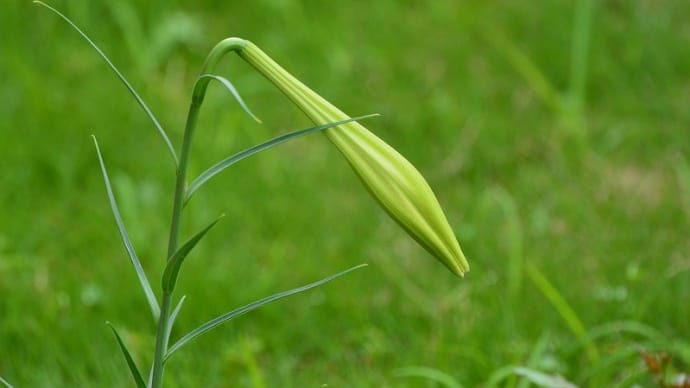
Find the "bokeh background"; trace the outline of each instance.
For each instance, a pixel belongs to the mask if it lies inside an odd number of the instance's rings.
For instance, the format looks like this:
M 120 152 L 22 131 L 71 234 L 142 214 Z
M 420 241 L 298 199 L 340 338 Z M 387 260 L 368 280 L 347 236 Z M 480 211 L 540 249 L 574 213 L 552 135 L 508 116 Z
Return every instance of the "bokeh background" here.
M 352 116 L 380 112 L 383 116 L 364 123 L 418 166 L 439 196 L 473 269 L 463 280 L 455 278 L 400 230 L 371 199 L 338 153 L 320 134 L 305 137 L 243 161 L 204 188 L 189 205 L 184 231 L 189 235 L 222 212 L 227 215 L 185 263 L 178 290 L 188 296 L 173 336 L 178 336 L 210 318 L 264 296 L 316 280 L 363 262 L 371 265 L 319 289 L 272 304 L 219 328 L 174 355 L 166 372 L 168 386 L 316 387 L 321 386 L 389 387 L 528 386 L 524 371 L 562 377 L 581 386 L 650 386 L 656 382 L 640 354 L 669 353 L 668 383 L 690 370 L 690 92 L 690 2 L 678 0 L 595 1 L 297 1 L 62 1 L 51 1 L 99 44 L 145 99 L 178 146 L 193 82 L 206 53 L 220 39 L 236 35 L 253 41 L 295 75 Z M 0 7 L 0 375 L 18 387 L 131 386 L 131 378 L 106 321 L 114 322 L 142 366 L 151 363 L 154 325 L 112 218 L 90 135 L 98 137 L 127 227 L 149 276 L 156 286 L 163 266 L 174 173 L 169 155 L 152 124 L 95 52 L 61 19 L 29 1 L 9 0 Z M 193 176 L 220 158 L 284 132 L 310 124 L 273 86 L 232 55 L 220 66 L 264 124 L 253 123 L 222 88 L 213 84 L 203 107 L 192 162 Z

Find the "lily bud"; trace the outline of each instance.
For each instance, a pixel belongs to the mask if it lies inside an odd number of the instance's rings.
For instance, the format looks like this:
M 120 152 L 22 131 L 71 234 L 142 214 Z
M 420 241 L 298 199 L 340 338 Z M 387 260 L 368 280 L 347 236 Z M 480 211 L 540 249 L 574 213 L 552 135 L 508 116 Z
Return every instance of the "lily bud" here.
M 329 140 L 337 147 L 372 195 L 395 221 L 420 244 L 456 275 L 461 276 L 470 269 L 454 234 L 436 197 L 427 182 L 416 168 L 398 152 L 357 122 L 351 122 L 323 131 Z M 322 125 L 347 119 L 348 116 L 290 74 L 252 43 L 246 40 L 237 51 L 240 56 L 260 72 L 275 85 L 317 125 Z

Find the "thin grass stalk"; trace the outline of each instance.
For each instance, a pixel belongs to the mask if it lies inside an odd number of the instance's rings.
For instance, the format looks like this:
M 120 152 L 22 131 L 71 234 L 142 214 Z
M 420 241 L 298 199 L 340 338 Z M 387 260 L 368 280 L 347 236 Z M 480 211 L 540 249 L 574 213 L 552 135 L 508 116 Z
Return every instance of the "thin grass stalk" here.
M 584 102 L 586 90 L 587 70 L 587 66 L 594 4 L 592 0 L 579 0 L 576 5 L 572 37 L 570 71 L 569 93 L 575 110 L 579 113 Z

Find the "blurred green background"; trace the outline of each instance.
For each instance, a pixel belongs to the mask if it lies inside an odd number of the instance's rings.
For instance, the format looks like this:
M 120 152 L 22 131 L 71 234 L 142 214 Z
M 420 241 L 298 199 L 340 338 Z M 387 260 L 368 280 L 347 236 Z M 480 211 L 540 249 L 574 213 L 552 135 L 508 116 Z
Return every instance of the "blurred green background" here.
M 188 297 L 173 336 L 178 336 L 216 315 L 269 294 L 306 283 L 366 261 L 370 266 L 324 287 L 262 308 L 203 337 L 170 360 L 166 374 L 168 386 L 395 387 L 528 386 L 515 372 L 516 365 L 565 378 L 581 386 L 651 386 L 655 381 L 641 360 L 640 351 L 667 352 L 673 357 L 667 379 L 690 369 L 690 187 L 690 1 L 630 1 L 371 1 L 96 1 L 51 1 L 94 39 L 135 86 L 179 145 L 192 84 L 205 55 L 216 42 L 231 35 L 250 39 L 300 79 L 351 115 L 383 113 L 365 124 L 416 164 L 436 190 L 473 269 L 462 281 L 454 277 L 399 229 L 375 204 L 335 149 L 320 134 L 300 139 L 241 162 L 211 183 L 191 201 L 184 231 L 188 235 L 222 212 L 227 215 L 186 262 L 178 289 Z M 124 218 L 149 277 L 157 286 L 164 258 L 174 175 L 171 160 L 154 127 L 95 52 L 58 17 L 28 1 L 10 0 L 0 6 L 0 341 L 0 375 L 18 387 L 129 386 L 133 383 L 105 320 L 114 322 L 142 366 L 151 362 L 154 324 L 112 219 L 90 134 L 98 137 Z M 193 176 L 220 158 L 291 129 L 307 127 L 310 123 L 274 88 L 234 55 L 224 60 L 221 74 L 232 80 L 264 125 L 253 123 L 222 88 L 213 84 L 202 111 L 192 164 Z

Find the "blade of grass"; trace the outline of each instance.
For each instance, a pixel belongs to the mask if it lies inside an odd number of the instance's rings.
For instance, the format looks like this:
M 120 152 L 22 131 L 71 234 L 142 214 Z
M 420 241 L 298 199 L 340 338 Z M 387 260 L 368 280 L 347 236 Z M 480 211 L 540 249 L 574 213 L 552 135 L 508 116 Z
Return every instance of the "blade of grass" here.
M 637 321 L 627 320 L 625 321 L 617 321 L 605 323 L 599 326 L 594 327 L 589 330 L 589 338 L 593 340 L 600 338 L 605 338 L 609 336 L 614 337 L 620 337 L 625 334 L 632 335 L 657 343 L 667 343 L 668 339 L 665 335 L 653 327 Z
M 155 322 L 159 319 L 160 309 L 150 284 L 142 266 L 137 256 L 134 248 L 131 242 L 118 208 L 113 192 L 105 165 L 95 136 L 92 136 L 97 153 L 101 169 L 105 184 L 108 197 L 115 220 L 127 252 L 136 271 L 137 276 L 146 296 L 148 302 Z
M 274 138 L 270 140 L 247 149 L 233 155 L 217 163 L 198 176 L 189 186 L 186 193 L 185 204 L 189 201 L 195 192 L 204 184 L 227 168 L 236 163 L 255 154 L 290 140 L 312 133 L 341 125 L 349 122 L 362 120 L 368 118 L 379 116 L 379 114 L 369 114 L 327 124 L 291 132 Z
M 168 259 L 162 279 L 162 287 L 164 292 L 170 294 L 174 289 L 182 263 L 187 256 L 196 245 L 205 235 L 223 216 L 222 215 L 192 237 L 184 244 Z
M 557 290 L 539 270 L 534 266 L 529 263 L 526 267 L 528 275 L 534 284 L 552 305 L 564 320 L 569 328 L 584 347 L 588 357 L 591 362 L 596 362 L 599 358 L 599 352 L 589 337 L 583 324 L 575 312 Z
M 6 387 L 7 388 L 14 388 L 11 384 L 4 379 L 5 378 L 0 377 L 0 383 Z
M 309 290 L 327 283 L 360 268 L 367 266 L 367 264 L 361 264 L 323 279 L 306 285 L 266 297 L 224 314 L 205 323 L 188 333 L 171 346 L 165 356 L 166 361 L 174 352 L 199 336 L 225 323 L 230 320 L 274 301 L 299 293 Z
M 397 377 L 416 377 L 423 378 L 431 382 L 433 382 L 441 386 L 449 388 L 462 388 L 462 385 L 457 380 L 447 373 L 434 368 L 419 366 L 410 366 L 412 367 L 407 367 L 396 369 L 394 373 Z
M 507 250 L 508 248 L 507 287 L 509 300 L 513 306 L 518 306 L 523 281 L 524 265 L 523 230 L 519 213 L 518 208 L 512 195 L 502 187 L 500 186 L 491 191 L 493 198 L 501 210 L 505 220 L 507 232 L 503 234 L 508 238 Z
M 572 37 L 570 71 L 570 77 L 569 94 L 576 111 L 580 111 L 585 98 L 585 91 L 587 72 L 587 65 L 589 50 L 590 35 L 594 4 L 593 0 L 579 0 L 576 5 Z
M 146 388 L 146 385 L 131 355 L 114 326 L 109 322 L 105 322 L 112 330 L 116 338 L 119 345 L 138 388 Z
M 508 379 L 514 376 L 514 371 L 517 366 L 511 365 L 505 365 L 493 371 L 488 377 L 486 381 L 482 386 L 489 388 L 496 387 L 503 387 L 506 385 L 498 385 Z
M 557 112 L 562 111 L 563 106 L 561 97 L 544 74 L 534 62 L 530 59 L 526 53 L 519 48 L 512 42 L 501 32 L 495 28 L 490 26 L 485 29 L 486 35 L 491 43 L 501 52 L 505 55 L 507 59 L 514 68 L 525 80 L 542 102 Z
M 167 134 L 158 121 L 152 112 L 143 100 L 131 85 L 101 49 L 80 29 L 66 16 L 54 8 L 38 0 L 34 0 L 34 3 L 42 6 L 52 11 L 64 20 L 78 33 L 85 39 L 88 43 L 104 60 L 110 68 L 124 85 L 137 102 L 145 112 L 156 128 L 163 139 L 176 166 L 178 163 L 178 159 L 173 146 Z
M 543 360 L 548 346 L 550 342 L 550 334 L 546 331 L 539 339 L 535 345 L 525 365 L 528 369 L 537 369 L 540 365 Z M 517 385 L 517 388 L 527 388 L 529 385 L 529 381 L 526 377 L 525 379 L 521 379 Z
M 541 387 L 556 388 L 577 388 L 577 386 L 563 378 L 561 375 L 550 375 L 533 369 L 522 367 L 515 367 L 514 373 L 527 379 L 534 384 Z
M 631 344 L 618 344 L 611 348 L 615 351 L 609 352 L 599 360 L 581 371 L 578 381 L 587 382 L 587 386 L 604 386 L 606 381 L 613 381 L 612 377 L 624 371 L 628 366 L 637 364 L 640 356 L 641 344 L 637 343 Z
M 197 78 L 196 83 L 201 82 L 207 82 L 210 80 L 215 80 L 221 83 L 232 95 L 244 111 L 258 123 L 263 123 L 258 117 L 253 114 L 244 101 L 237 90 L 231 82 L 225 78 L 217 75 L 211 74 L 202 74 Z

